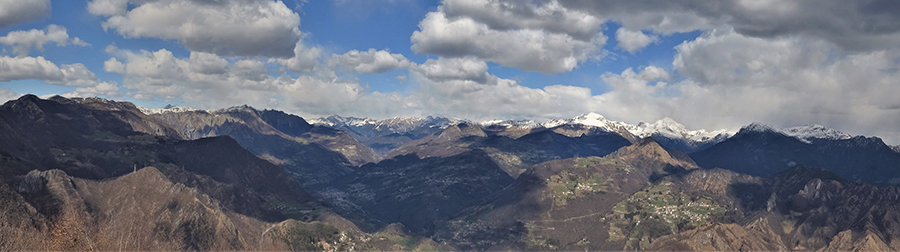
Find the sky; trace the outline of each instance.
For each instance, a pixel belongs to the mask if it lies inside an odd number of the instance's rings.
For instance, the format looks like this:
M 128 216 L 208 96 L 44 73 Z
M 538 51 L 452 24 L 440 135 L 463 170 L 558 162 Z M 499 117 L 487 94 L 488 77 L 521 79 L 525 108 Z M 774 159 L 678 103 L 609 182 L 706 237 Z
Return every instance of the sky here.
M 306 117 L 335 115 L 378 118 L 434 115 L 480 120 L 569 118 L 592 111 L 627 123 L 650 122 L 669 117 L 693 129 L 736 129 L 755 121 L 783 128 L 817 123 L 856 135 L 878 136 L 890 144 L 900 144 L 900 0 L 740 0 L 628 1 L 606 0 L 209 0 L 92 0 L 86 1 L 0 0 L 0 101 L 31 93 L 41 96 L 98 97 L 132 102 L 145 107 L 179 106 L 212 109 L 246 104 L 258 108 L 276 109 Z

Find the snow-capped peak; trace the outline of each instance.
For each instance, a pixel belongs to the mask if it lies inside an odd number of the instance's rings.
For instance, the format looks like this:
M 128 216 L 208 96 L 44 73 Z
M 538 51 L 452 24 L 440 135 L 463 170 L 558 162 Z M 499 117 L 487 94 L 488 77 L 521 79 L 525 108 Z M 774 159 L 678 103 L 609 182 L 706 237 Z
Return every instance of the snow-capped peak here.
M 307 120 L 310 124 L 332 127 L 353 127 L 357 128 L 366 127 L 371 127 L 380 130 L 388 130 L 392 132 L 404 132 L 420 126 L 429 127 L 445 128 L 454 125 L 467 121 L 461 119 L 427 116 L 429 117 L 396 117 L 380 120 L 370 118 L 344 117 L 334 115 L 329 117 L 319 118 L 314 118 Z
M 808 142 L 814 139 L 829 139 L 840 140 L 849 139 L 853 137 L 851 135 L 837 130 L 820 125 L 816 124 L 812 124 L 808 125 L 789 128 L 782 130 L 784 134 L 795 137 L 806 142 Z
M 801 126 L 782 129 L 776 129 L 769 125 L 755 122 L 742 128 L 739 132 L 773 132 L 778 133 L 795 138 L 806 143 L 810 143 L 814 139 L 844 140 L 852 138 L 852 135 L 830 128 L 816 124 L 812 124 Z
M 529 129 L 542 127 L 542 125 L 532 120 L 490 120 L 486 121 L 483 121 L 478 124 L 485 126 L 494 126 L 492 125 L 507 127 L 512 127 L 525 128 Z
M 591 113 L 583 114 L 571 119 L 554 119 L 540 125 L 546 128 L 553 128 L 561 125 L 570 124 L 578 124 L 582 125 L 595 127 L 603 129 L 607 131 L 613 132 L 617 132 L 618 128 L 628 127 L 626 123 L 608 120 L 603 116 L 593 112 L 589 112 Z
M 739 132 L 765 132 L 769 131 L 776 132 L 780 132 L 770 125 L 762 123 L 756 122 L 754 122 L 750 124 L 741 128 Z
M 573 118 L 572 122 L 578 124 L 579 124 L 604 128 L 611 124 L 612 122 L 601 115 L 593 112 L 584 114 L 577 117 Z
M 328 117 L 322 118 L 317 118 L 308 120 L 309 124 L 325 125 L 330 127 L 341 126 L 351 126 L 360 127 L 371 124 L 375 124 L 379 121 L 369 118 L 345 117 L 333 115 Z
M 177 113 L 195 111 L 202 111 L 202 110 L 184 107 L 173 106 L 171 105 L 167 105 L 166 107 L 162 108 L 148 108 L 140 106 L 138 106 L 138 109 L 143 113 L 149 115 L 155 114 L 172 113 Z
M 626 126 L 626 129 L 634 135 L 643 138 L 658 134 L 670 138 L 679 138 L 699 142 L 703 142 L 715 139 L 723 139 L 728 137 L 732 134 L 728 130 L 720 129 L 721 130 L 708 131 L 703 129 L 695 130 L 688 130 L 684 125 L 679 123 L 673 119 L 667 117 L 650 124 L 642 122 L 637 125 L 632 125 Z

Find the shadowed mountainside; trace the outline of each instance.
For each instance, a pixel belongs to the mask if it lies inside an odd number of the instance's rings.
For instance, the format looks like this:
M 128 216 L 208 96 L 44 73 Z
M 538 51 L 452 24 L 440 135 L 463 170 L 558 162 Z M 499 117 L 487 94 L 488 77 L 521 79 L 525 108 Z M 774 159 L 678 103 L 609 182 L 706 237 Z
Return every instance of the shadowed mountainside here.
M 338 212 L 349 218 L 361 221 L 361 226 L 369 230 L 378 229 L 390 223 L 401 223 L 413 233 L 428 235 L 436 226 L 453 217 L 461 210 L 479 203 L 492 192 L 500 190 L 514 180 L 495 164 L 484 152 L 476 150 L 448 157 L 435 157 L 421 159 L 413 155 L 401 156 L 374 164 L 368 164 L 361 167 L 359 173 L 326 189 L 322 196 L 332 203 Z
M 823 168 L 849 180 L 877 184 L 900 184 L 900 153 L 894 151 L 880 139 L 875 137 L 870 138 L 859 136 L 846 139 L 813 139 L 807 142 L 770 129 L 754 129 L 752 125 L 741 130 L 734 136 L 705 150 L 690 155 L 702 167 L 711 168 L 718 167 L 752 175 L 769 176 L 785 170 L 791 166 L 798 165 Z
M 346 133 L 328 128 L 311 126 L 299 117 L 275 111 L 260 111 L 247 107 L 233 107 L 233 108 L 210 112 L 200 111 L 192 111 L 175 113 L 171 112 L 151 115 L 152 117 L 173 127 L 186 138 L 191 139 L 213 136 L 228 136 L 235 139 L 242 146 L 256 155 L 277 165 L 291 174 L 307 188 L 314 191 L 323 188 L 336 179 L 346 177 L 355 169 L 354 165 L 375 161 L 374 151 L 356 141 Z M 347 158 L 353 158 L 352 162 Z
M 478 125 L 464 124 L 449 127 L 439 134 L 431 135 L 408 143 L 393 151 L 388 157 L 413 154 L 423 158 L 432 157 L 446 157 L 472 150 L 481 150 L 488 154 L 502 169 L 515 178 L 532 165 L 551 160 L 583 156 L 604 156 L 631 143 L 617 133 L 602 131 L 594 131 L 589 133 L 583 133 L 575 137 L 563 135 L 553 130 L 542 130 L 516 138 L 492 134 L 490 135 Z

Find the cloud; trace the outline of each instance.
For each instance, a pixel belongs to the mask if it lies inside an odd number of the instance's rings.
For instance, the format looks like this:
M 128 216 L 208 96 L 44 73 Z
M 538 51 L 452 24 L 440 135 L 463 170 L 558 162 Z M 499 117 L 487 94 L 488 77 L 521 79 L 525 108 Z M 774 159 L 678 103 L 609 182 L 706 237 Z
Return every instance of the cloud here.
M 125 65 L 114 58 L 110 58 L 110 59 L 104 62 L 104 71 L 109 72 L 123 74 L 125 73 Z
M 190 54 L 189 62 L 190 64 L 190 70 L 197 73 L 204 74 L 223 74 L 229 71 L 229 65 L 228 61 L 213 54 L 206 53 L 200 52 L 194 52 Z
M 43 81 L 48 84 L 77 87 L 74 91 L 64 95 L 69 96 L 96 96 L 100 95 L 110 97 L 120 97 L 119 88 L 115 82 L 101 82 L 94 73 L 87 69 L 84 65 L 80 63 L 57 65 L 41 57 L 18 57 L 14 58 L 5 56 L 0 56 L 0 81 L 4 82 L 18 80 L 24 80 L 31 79 Z M 11 91 L 0 88 L 0 98 L 18 95 Z
M 0 81 L 7 81 L 33 79 L 44 81 L 49 84 L 68 86 L 85 86 L 87 87 L 99 85 L 99 80 L 95 75 L 83 65 L 79 63 L 58 66 L 42 57 L 19 57 L 13 58 L 5 56 L 0 56 Z
M 653 36 L 649 36 L 645 34 L 641 31 L 633 31 L 623 27 L 620 27 L 616 32 L 616 38 L 618 42 L 618 47 L 633 54 L 653 42 L 657 41 L 659 37 Z
M 424 63 L 410 70 L 416 71 L 429 80 L 438 82 L 451 81 L 469 81 L 481 84 L 489 84 L 494 85 L 498 83 L 498 78 L 488 73 L 488 67 L 486 62 L 471 58 L 441 58 L 437 59 L 429 59 Z
M 120 71 L 121 67 L 112 65 L 124 64 L 123 85 L 126 95 L 138 99 L 171 101 L 177 99 L 185 105 L 200 108 L 218 108 L 241 104 L 248 104 L 259 107 L 281 109 L 304 116 L 321 116 L 334 114 L 378 117 L 437 115 L 460 116 L 471 118 L 484 118 L 498 116 L 527 117 L 554 115 L 584 111 L 591 92 L 589 88 L 564 86 L 550 86 L 539 90 L 522 86 L 511 80 L 498 78 L 487 73 L 488 68 L 485 62 L 470 58 L 442 58 L 429 60 L 420 65 L 411 64 L 405 67 L 410 70 L 408 80 L 413 87 L 407 94 L 370 92 L 355 80 L 342 79 L 326 71 L 292 77 L 286 75 L 272 76 L 262 60 L 227 60 L 214 55 L 195 52 L 188 58 L 178 58 L 165 49 L 153 52 L 142 51 L 138 52 L 117 49 L 111 53 L 117 57 L 107 61 L 110 70 Z M 205 67 L 212 62 L 217 62 L 214 67 Z
M 309 73 L 322 70 L 320 59 L 322 55 L 322 48 L 317 46 L 310 47 L 304 44 L 302 40 L 296 44 L 294 51 L 294 56 L 287 59 L 278 59 L 270 60 L 270 62 L 276 62 L 286 67 L 287 69 L 296 73 Z
M 339 66 L 348 71 L 359 73 L 382 73 L 396 69 L 409 68 L 414 65 L 406 57 L 401 54 L 391 54 L 390 51 L 370 49 L 367 51 L 352 50 L 346 53 L 339 55 L 333 55 L 328 61 L 328 65 L 332 67 Z
M 4 44 L 13 48 L 13 53 L 21 57 L 28 55 L 32 48 L 42 51 L 43 49 L 43 45 L 51 42 L 55 42 L 57 46 L 65 46 L 70 42 L 77 46 L 90 46 L 87 43 L 76 37 L 69 41 L 69 36 L 65 27 L 50 24 L 43 30 L 34 29 L 26 31 L 15 31 L 9 32 L 6 36 L 0 37 L 0 43 Z
M 108 98 L 121 98 L 122 94 L 116 82 L 102 82 L 97 85 L 90 87 L 80 87 L 75 89 L 74 91 L 62 94 L 62 96 L 67 97 L 83 97 L 104 96 Z
M 0 56 L 0 81 L 6 81 L 30 79 L 48 80 L 61 81 L 64 76 L 57 65 L 51 62 L 46 60 L 42 57 L 26 57 L 12 58 L 5 56 Z
M 171 101 L 178 99 L 188 106 L 213 109 L 241 104 L 248 104 L 264 108 L 279 108 L 306 113 L 313 113 L 325 111 L 340 111 L 344 107 L 351 108 L 344 103 L 350 103 L 360 98 L 367 90 L 354 81 L 349 81 L 324 73 L 320 76 L 301 75 L 295 79 L 286 75 L 272 76 L 266 61 L 249 59 L 228 60 L 212 54 L 193 51 L 188 58 L 177 58 L 170 51 L 163 49 L 154 52 L 142 51 L 137 52 L 115 49 L 110 52 L 117 57 L 109 60 L 109 70 L 121 71 L 126 95 L 137 99 Z M 112 62 L 118 62 L 125 67 L 112 66 L 118 64 Z
M 16 99 L 21 96 L 21 95 L 9 89 L 0 87 L 0 103 L 4 103 L 7 101 L 11 100 Z
M 558 33 L 565 34 L 578 40 L 589 41 L 600 31 L 600 26 L 604 21 L 582 11 L 566 9 L 556 1 L 547 1 L 543 4 L 531 3 L 524 1 L 486 0 L 445 0 L 439 10 L 449 18 L 464 17 L 486 25 L 491 29 L 500 31 L 528 29 L 542 30 L 551 33 Z
M 382 73 L 399 69 L 404 69 L 417 72 L 427 79 L 438 82 L 455 80 L 470 81 L 480 84 L 496 84 L 498 78 L 488 73 L 487 63 L 474 57 L 429 59 L 422 64 L 417 64 L 408 60 L 405 56 L 398 54 L 392 54 L 388 51 L 384 50 L 369 49 L 368 51 L 361 51 L 353 50 L 343 54 L 335 54 L 328 61 L 328 66 L 342 68 L 347 71 L 358 73 Z M 402 76 L 399 81 L 406 81 L 406 76 Z
M 92 45 L 84 41 L 77 37 L 76 37 L 72 39 L 71 42 L 74 45 L 83 47 L 90 46 Z
M 837 45 L 842 49 L 853 51 L 866 51 L 896 48 L 900 47 L 900 16 L 896 15 L 900 8 L 900 2 L 887 0 L 854 1 L 834 0 L 810 1 L 756 1 L 738 0 L 718 1 L 714 4 L 701 0 L 675 1 L 626 1 L 604 0 L 559 0 L 560 4 L 568 8 L 586 11 L 599 18 L 603 18 L 619 22 L 625 27 L 632 30 L 643 30 L 647 29 L 663 34 L 720 28 L 732 29 L 739 34 L 759 38 L 778 38 L 800 36 L 824 40 Z
M 88 8 L 91 13 L 109 17 L 102 24 L 105 29 L 113 29 L 126 38 L 138 38 L 147 37 L 177 40 L 193 51 L 211 53 L 222 56 L 257 56 L 281 58 L 290 58 L 294 56 L 295 46 L 302 36 L 299 29 L 300 17 L 281 1 L 255 0 L 198 1 L 186 0 L 151 1 L 132 1 L 126 2 L 114 0 L 95 0 L 90 2 Z M 124 8 L 128 4 L 137 5 L 129 11 Z
M 526 119 L 548 119 L 554 117 L 570 116 L 577 111 L 587 111 L 588 103 L 591 99 L 591 92 L 590 88 L 559 85 L 552 85 L 538 89 L 522 86 L 512 80 L 504 79 L 499 79 L 497 85 L 484 85 L 469 81 L 456 80 L 439 82 L 433 81 L 418 73 L 412 73 L 413 78 L 417 81 L 419 91 L 409 96 L 420 101 L 422 111 L 428 114 L 451 116 L 479 120 L 502 118 Z
M 108 16 L 121 15 L 126 13 L 127 11 L 128 0 L 93 0 L 87 4 L 87 8 L 90 13 L 96 15 Z
M 51 5 L 50 0 L 0 0 L 0 28 L 6 28 L 17 24 L 40 19 L 50 15 Z
M 428 13 L 411 37 L 413 51 L 418 54 L 430 54 L 448 58 L 463 57 L 473 57 L 526 71 L 531 71 L 552 74 L 571 71 L 580 63 L 592 58 L 599 58 L 601 50 L 607 39 L 600 31 L 602 21 L 579 11 L 573 11 L 563 8 L 554 1 L 539 5 L 501 1 L 471 1 L 453 0 L 444 2 L 444 6 L 439 7 L 437 12 Z

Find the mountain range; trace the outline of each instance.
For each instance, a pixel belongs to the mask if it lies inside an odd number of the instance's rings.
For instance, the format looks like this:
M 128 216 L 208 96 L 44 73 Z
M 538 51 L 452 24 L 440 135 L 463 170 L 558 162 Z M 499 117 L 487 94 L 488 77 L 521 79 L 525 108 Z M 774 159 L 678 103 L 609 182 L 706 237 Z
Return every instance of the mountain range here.
M 631 124 L 609 120 L 595 113 L 543 122 L 524 120 L 473 121 L 439 117 L 411 117 L 380 120 L 334 116 L 309 120 L 285 112 L 242 106 L 207 111 L 177 107 L 158 109 L 140 108 L 130 103 L 94 98 L 40 98 L 29 94 L 0 105 L 0 209 L 0 250 L 549 250 L 900 250 L 900 150 L 876 137 L 854 136 L 816 124 L 778 130 L 757 122 L 737 130 L 691 130 L 668 117 L 652 123 Z

